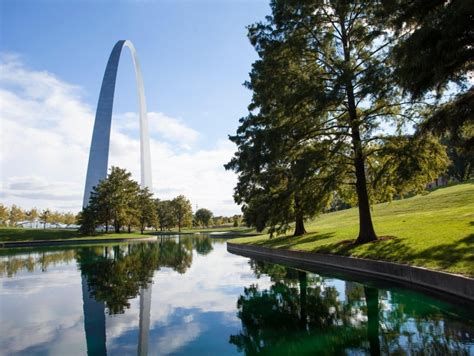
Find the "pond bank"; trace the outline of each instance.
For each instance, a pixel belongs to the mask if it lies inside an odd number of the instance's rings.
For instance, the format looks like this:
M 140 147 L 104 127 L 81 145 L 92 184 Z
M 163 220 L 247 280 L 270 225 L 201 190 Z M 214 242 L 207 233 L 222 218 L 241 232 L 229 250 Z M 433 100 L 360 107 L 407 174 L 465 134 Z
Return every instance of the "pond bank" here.
M 333 268 L 376 276 L 381 278 L 419 286 L 464 298 L 474 302 L 474 279 L 459 275 L 443 272 L 391 262 L 328 254 L 282 249 L 278 249 L 252 245 L 244 245 L 227 242 L 227 250 L 232 253 L 252 258 L 265 257 L 270 258 L 277 263 L 292 262 L 297 262 L 310 265 L 324 266 Z
M 106 243 L 129 242 L 137 242 L 152 241 L 156 241 L 157 237 L 153 236 L 154 237 L 141 237 L 105 238 L 79 238 L 75 239 L 53 240 L 14 241 L 0 242 L 0 248 L 10 248 L 33 247 L 55 246 L 62 245 L 73 245 L 88 244 L 97 243 L 101 244 Z

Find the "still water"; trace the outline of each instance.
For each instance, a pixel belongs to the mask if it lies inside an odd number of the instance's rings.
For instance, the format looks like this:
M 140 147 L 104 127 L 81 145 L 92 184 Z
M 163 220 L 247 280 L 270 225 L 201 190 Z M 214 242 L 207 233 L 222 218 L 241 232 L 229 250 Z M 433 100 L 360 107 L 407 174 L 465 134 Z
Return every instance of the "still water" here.
M 474 355 L 474 312 L 472 306 L 446 302 L 412 291 L 372 281 L 353 282 L 352 277 L 338 274 L 308 272 L 233 255 L 227 252 L 225 241 L 202 236 L 198 237 L 159 237 L 156 242 L 49 249 L 0 250 L 0 353 L 7 355 L 94 355 L 173 354 L 190 355 L 261 354 L 278 355 L 325 354 L 376 355 L 381 354 Z

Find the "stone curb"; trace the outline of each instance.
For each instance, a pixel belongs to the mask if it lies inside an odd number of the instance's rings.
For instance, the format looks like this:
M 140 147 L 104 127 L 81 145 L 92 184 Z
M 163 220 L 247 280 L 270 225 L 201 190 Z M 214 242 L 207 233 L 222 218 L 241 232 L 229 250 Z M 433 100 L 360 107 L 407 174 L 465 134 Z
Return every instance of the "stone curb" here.
M 397 263 L 351 257 L 328 254 L 317 253 L 294 250 L 277 249 L 252 245 L 244 245 L 227 242 L 227 248 L 228 252 L 238 254 L 244 253 L 253 255 L 254 258 L 260 256 L 274 259 L 277 261 L 299 262 L 311 265 L 323 266 L 346 270 L 376 276 L 395 281 L 405 283 L 412 284 L 439 291 L 474 301 L 474 279 L 465 276 L 436 271 L 420 267 L 416 267 Z

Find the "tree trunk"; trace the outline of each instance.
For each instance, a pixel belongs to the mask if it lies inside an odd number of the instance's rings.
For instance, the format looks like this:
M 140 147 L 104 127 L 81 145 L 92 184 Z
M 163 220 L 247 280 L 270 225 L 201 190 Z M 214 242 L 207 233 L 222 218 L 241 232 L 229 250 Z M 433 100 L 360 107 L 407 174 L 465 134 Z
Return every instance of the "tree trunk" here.
M 359 234 L 356 241 L 357 245 L 372 241 L 377 239 L 373 226 L 370 209 L 365 170 L 365 158 L 363 152 L 362 143 L 360 135 L 360 128 L 355 101 L 354 90 L 352 80 L 348 79 L 346 82 L 346 89 L 348 109 L 351 129 L 351 135 L 354 154 L 354 164 L 356 172 L 356 190 L 358 199 L 359 219 Z M 342 42 L 343 46 L 345 63 L 350 64 L 350 49 L 345 26 L 343 21 L 341 21 Z
M 108 220 L 104 223 L 106 224 L 105 227 L 105 232 L 108 233 L 108 231 L 109 225 L 108 227 L 109 223 Z
M 380 356 L 379 326 L 379 311 L 378 290 L 374 288 L 364 287 L 364 291 L 365 295 L 367 308 L 368 332 L 368 337 L 370 348 L 370 356 Z
M 302 216 L 300 215 L 296 217 L 296 222 L 295 227 L 294 236 L 300 236 L 305 234 L 306 232 L 304 225 L 304 220 Z
M 304 218 L 303 213 L 300 208 L 300 205 L 298 197 L 295 197 L 295 206 L 296 216 L 294 236 L 300 236 L 305 234 L 306 232 L 304 225 Z
M 128 225 L 128 233 L 131 233 L 131 225 Z
M 180 233 L 181 231 L 181 225 L 179 222 L 178 227 Z

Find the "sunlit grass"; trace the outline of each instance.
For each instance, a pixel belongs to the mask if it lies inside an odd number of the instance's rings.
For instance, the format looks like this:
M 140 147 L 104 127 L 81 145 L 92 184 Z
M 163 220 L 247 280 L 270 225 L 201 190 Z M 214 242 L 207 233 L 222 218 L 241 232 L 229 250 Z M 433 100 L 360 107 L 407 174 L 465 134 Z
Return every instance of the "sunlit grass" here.
M 358 233 L 358 209 L 350 209 L 322 215 L 306 224 L 308 234 L 300 237 L 285 236 L 269 239 L 268 235 L 235 239 L 231 242 L 246 244 L 254 244 L 270 247 L 339 254 L 392 261 L 474 276 L 474 183 L 468 183 L 439 189 L 424 195 L 419 195 L 411 198 L 375 205 L 372 210 L 374 225 L 378 236 L 388 236 L 394 238 L 358 246 L 351 245 L 348 240 L 354 240 Z

